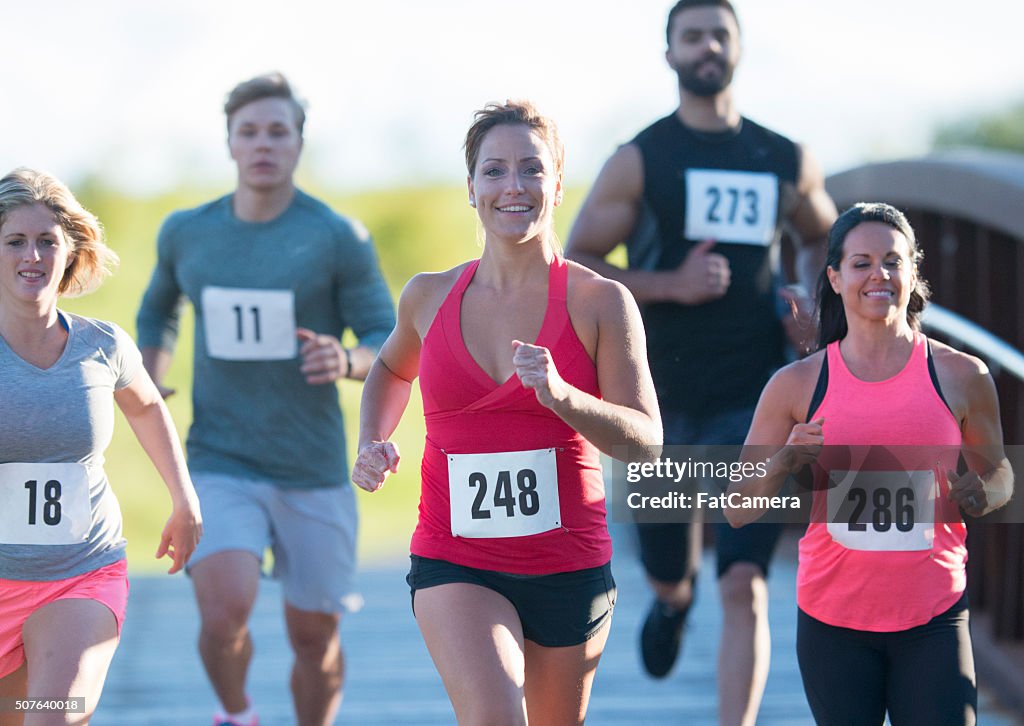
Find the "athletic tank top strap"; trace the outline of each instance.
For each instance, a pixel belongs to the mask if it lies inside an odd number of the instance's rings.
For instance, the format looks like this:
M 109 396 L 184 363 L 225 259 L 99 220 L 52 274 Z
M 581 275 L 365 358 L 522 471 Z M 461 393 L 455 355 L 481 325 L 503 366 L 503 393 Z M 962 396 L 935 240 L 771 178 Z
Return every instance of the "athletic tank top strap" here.
M 942 401 L 952 414 L 952 409 L 944 395 L 939 382 L 934 362 L 934 358 L 930 340 L 927 340 L 927 360 L 929 376 L 937 394 Z
M 829 373 L 828 352 L 823 357 L 822 364 L 808 410 L 807 416 L 805 422 L 808 423 L 812 420 L 812 416 L 820 406 L 825 396 L 828 386 Z

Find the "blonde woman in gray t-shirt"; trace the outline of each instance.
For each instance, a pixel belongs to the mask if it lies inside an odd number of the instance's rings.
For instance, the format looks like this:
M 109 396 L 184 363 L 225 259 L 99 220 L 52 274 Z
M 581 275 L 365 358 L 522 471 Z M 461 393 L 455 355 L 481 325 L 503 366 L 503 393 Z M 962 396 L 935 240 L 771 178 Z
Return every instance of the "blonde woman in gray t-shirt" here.
M 61 711 L 84 712 L 84 724 L 96 708 L 124 617 L 128 588 L 120 509 L 103 470 L 103 455 L 113 431 L 113 402 L 122 411 L 168 488 L 174 506 L 156 554 L 172 558 L 171 574 L 183 568 L 197 545 L 202 528 L 199 505 L 170 416 L 157 389 L 141 365 L 141 355 L 129 336 L 115 324 L 61 312 L 57 307 L 59 296 L 85 293 L 98 285 L 117 256 L 103 242 L 99 223 L 56 178 L 23 167 L 0 179 L 0 390 L 0 421 L 5 422 L 0 437 L 0 724 L 22 724 L 20 712 L 3 713 L 6 699 L 45 698 Z

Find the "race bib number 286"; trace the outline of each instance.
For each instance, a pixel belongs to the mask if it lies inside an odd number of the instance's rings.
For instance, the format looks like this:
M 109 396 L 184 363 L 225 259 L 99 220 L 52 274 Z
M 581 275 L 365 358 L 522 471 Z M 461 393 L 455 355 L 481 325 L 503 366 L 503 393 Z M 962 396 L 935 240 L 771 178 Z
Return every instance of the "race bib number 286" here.
M 447 455 L 448 465 L 452 535 L 473 538 L 517 537 L 541 533 L 561 527 L 557 480 L 556 456 L 554 448 L 527 451 L 474 454 Z

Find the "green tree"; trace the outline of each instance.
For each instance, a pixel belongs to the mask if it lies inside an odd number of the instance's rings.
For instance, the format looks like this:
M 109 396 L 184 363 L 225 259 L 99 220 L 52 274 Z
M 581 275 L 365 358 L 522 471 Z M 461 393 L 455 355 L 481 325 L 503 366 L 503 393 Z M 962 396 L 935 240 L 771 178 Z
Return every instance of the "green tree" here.
M 932 145 L 938 149 L 968 146 L 1012 151 L 1024 153 L 1024 101 L 1020 101 L 1009 108 L 991 113 L 981 114 L 940 126 L 936 132 Z

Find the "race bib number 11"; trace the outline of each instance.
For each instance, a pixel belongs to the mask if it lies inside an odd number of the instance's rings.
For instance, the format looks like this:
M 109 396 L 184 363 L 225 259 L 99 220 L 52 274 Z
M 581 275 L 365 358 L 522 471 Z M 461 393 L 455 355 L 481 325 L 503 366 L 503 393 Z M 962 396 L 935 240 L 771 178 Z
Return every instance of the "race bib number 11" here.
M 293 291 L 211 287 L 205 287 L 201 294 L 207 352 L 211 358 L 226 360 L 287 360 L 297 356 L 297 346 Z
M 686 170 L 686 212 L 685 237 L 690 240 L 714 239 L 719 242 L 768 246 L 773 241 L 776 230 L 778 199 L 778 177 L 772 173 L 695 169 Z
M 70 463 L 9 463 L 0 465 L 0 544 L 61 545 L 78 544 L 86 540 L 91 528 L 91 517 L 88 472 L 84 465 Z
M 561 526 L 557 479 L 556 455 L 554 448 L 528 451 L 475 454 L 447 455 L 449 480 L 452 535 L 470 538 L 520 537 L 545 532 Z

